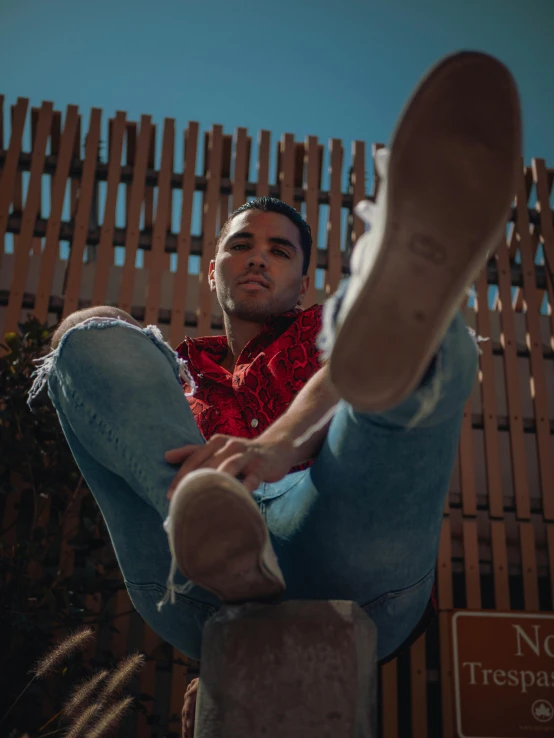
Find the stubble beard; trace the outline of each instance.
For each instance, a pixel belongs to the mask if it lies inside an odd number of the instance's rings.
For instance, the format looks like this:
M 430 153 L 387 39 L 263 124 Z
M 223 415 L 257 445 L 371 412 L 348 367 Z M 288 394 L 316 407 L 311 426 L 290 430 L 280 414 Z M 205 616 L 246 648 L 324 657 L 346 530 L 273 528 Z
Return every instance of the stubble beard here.
M 224 312 L 231 317 L 250 322 L 263 323 L 267 318 L 276 313 L 271 308 L 271 301 L 263 304 L 258 303 L 254 300 L 243 299 L 235 300 L 229 297 L 222 306 Z

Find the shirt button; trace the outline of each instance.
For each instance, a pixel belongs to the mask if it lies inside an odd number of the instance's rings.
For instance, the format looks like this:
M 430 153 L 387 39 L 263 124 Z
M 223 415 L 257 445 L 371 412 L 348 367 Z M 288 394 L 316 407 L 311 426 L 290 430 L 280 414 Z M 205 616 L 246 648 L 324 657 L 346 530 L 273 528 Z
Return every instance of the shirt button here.
M 258 427 L 259 422 L 258 419 L 255 418 L 251 420 L 251 426 L 254 428 Z

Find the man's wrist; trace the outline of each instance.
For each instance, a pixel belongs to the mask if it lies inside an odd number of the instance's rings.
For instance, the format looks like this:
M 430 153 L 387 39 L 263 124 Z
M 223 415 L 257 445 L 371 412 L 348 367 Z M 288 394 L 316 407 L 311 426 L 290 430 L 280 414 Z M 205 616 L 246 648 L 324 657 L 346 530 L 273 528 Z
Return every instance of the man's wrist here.
M 256 441 L 276 451 L 284 457 L 288 457 L 291 468 L 307 461 L 311 456 L 306 456 L 306 448 L 294 446 L 297 435 L 289 430 L 274 429 L 270 426 Z

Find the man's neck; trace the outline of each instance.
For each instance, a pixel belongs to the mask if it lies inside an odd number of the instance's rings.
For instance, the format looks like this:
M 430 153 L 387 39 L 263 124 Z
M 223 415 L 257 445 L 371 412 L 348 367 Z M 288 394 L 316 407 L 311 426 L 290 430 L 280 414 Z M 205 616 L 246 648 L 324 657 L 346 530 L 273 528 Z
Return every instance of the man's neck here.
M 263 323 L 241 320 L 224 315 L 224 323 L 225 331 L 228 343 L 228 350 L 227 354 L 221 363 L 222 366 L 232 372 L 240 355 L 246 346 L 254 337 L 260 333 L 263 327 Z

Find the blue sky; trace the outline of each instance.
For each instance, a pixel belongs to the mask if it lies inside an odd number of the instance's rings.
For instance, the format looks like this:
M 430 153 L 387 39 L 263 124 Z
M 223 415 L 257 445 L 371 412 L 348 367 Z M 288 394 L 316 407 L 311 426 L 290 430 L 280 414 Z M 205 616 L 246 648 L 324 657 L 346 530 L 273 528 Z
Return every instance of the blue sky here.
M 462 48 L 482 50 L 497 56 L 513 71 L 520 89 L 524 121 L 524 153 L 527 164 L 533 155 L 546 158 L 548 166 L 554 166 L 554 43 L 554 0 L 362 0 L 281 0 L 277 3 L 249 0 L 94 0 L 0 0 L 0 91 L 11 105 L 18 96 L 29 97 L 33 107 L 48 99 L 63 111 L 67 104 L 78 104 L 86 124 L 91 106 L 104 109 L 103 124 L 119 109 L 138 122 L 141 113 L 151 114 L 157 126 L 159 158 L 163 117 L 177 119 L 176 169 L 182 160 L 182 131 L 189 120 L 199 121 L 202 131 L 219 122 L 229 134 L 239 125 L 247 128 L 255 146 L 257 131 L 262 128 L 272 131 L 272 160 L 276 141 L 286 131 L 302 140 L 311 133 L 326 145 L 332 136 L 343 140 L 347 165 L 353 139 L 367 141 L 368 159 L 372 141 L 387 143 L 407 97 L 422 75 L 442 56 Z M 200 200 L 194 208 L 193 232 L 200 232 Z M 48 209 L 47 194 L 43 188 L 43 211 Z M 197 271 L 197 257 L 191 257 L 191 271 Z M 178 211 L 175 207 L 173 230 L 177 229 Z M 124 254 L 116 252 L 116 263 L 121 263 Z M 122 200 L 118 218 L 124 219 Z M 252 156 L 251 178 L 256 177 Z
M 0 87 L 10 104 L 19 96 L 30 97 L 33 106 L 50 99 L 59 110 L 69 103 L 78 104 L 87 119 L 90 106 L 101 107 L 110 116 L 119 108 L 136 121 L 141 113 L 149 113 L 159 125 L 165 116 L 176 118 L 179 131 L 191 120 L 198 120 L 204 129 L 221 122 L 229 133 L 237 126 L 247 126 L 251 135 L 266 127 L 276 136 L 292 131 L 300 140 L 310 133 L 326 144 L 330 137 L 342 138 L 349 156 L 351 140 L 387 141 L 405 100 L 422 74 L 443 55 L 461 48 L 483 49 L 497 56 L 511 68 L 520 86 L 524 111 L 526 160 L 535 155 L 554 161 L 554 85 L 551 77 L 554 66 L 554 0 L 379 0 L 281 0 L 277 3 L 249 0 L 94 0 L 2 0 L 0 7 L 0 66 L 3 71 Z

